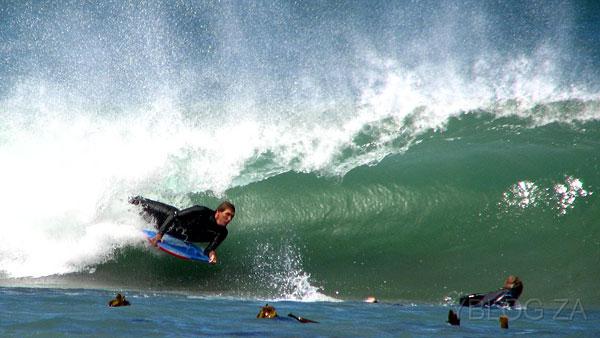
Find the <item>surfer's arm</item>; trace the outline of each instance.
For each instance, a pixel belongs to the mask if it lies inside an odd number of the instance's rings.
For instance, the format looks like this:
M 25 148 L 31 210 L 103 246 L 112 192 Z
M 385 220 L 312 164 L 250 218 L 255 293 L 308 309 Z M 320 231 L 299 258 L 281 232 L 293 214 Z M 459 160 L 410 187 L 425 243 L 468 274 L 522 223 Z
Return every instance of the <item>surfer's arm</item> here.
M 204 251 L 205 254 L 209 256 L 210 252 L 214 252 L 219 245 L 224 241 L 228 234 L 228 230 L 224 227 L 222 227 L 216 234 L 212 241 L 208 244 Z
M 162 239 L 165 233 L 170 230 L 170 228 L 172 225 L 174 220 L 177 215 L 177 211 L 172 211 L 174 212 L 170 212 L 168 216 L 162 224 L 158 229 L 157 233 L 154 237 L 149 240 L 152 245 L 156 246 L 158 242 L 162 241 Z
M 157 233 L 157 237 L 159 234 L 161 239 L 164 234 L 170 230 L 170 226 L 171 226 L 174 220 L 178 215 L 179 214 L 175 211 L 171 211 L 168 216 L 159 228 Z
M 227 236 L 228 232 L 228 231 L 224 226 L 217 231 L 215 236 L 212 241 L 208 244 L 204 251 L 205 255 L 209 256 L 209 263 L 214 264 L 216 264 L 218 259 L 216 252 L 216 249 Z

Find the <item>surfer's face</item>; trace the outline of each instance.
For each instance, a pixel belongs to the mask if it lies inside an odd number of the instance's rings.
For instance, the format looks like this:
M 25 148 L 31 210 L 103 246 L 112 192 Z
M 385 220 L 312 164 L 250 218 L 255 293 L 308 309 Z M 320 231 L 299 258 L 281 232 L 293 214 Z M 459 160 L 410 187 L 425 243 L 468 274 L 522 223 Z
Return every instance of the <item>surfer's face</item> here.
M 231 221 L 235 215 L 233 211 L 229 209 L 226 209 L 222 211 L 217 211 L 215 215 L 215 220 L 217 224 L 223 226 L 227 226 Z

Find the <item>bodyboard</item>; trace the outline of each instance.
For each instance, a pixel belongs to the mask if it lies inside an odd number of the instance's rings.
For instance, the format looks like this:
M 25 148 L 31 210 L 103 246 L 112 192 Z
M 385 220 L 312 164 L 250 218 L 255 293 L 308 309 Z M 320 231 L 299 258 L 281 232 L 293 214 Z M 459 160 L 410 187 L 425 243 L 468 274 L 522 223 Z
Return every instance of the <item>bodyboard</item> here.
M 157 243 L 157 247 L 161 250 L 180 259 L 198 261 L 208 263 L 210 258 L 206 255 L 205 255 L 202 249 L 192 243 L 180 240 L 165 234 L 160 242 Z M 153 230 L 144 229 L 143 232 L 149 240 L 156 236 L 157 232 Z

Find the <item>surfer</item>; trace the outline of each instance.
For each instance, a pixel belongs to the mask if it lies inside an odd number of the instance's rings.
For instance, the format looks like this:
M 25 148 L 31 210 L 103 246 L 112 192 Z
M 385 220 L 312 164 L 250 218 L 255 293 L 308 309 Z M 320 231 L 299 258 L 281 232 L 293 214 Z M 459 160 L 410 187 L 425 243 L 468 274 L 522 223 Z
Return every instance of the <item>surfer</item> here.
M 129 203 L 141 206 L 143 210 L 141 214 L 147 219 L 154 222 L 158 230 L 156 236 L 149 241 L 154 245 L 161 240 L 165 233 L 182 240 L 192 242 L 209 242 L 204 251 L 209 258 L 209 263 L 213 264 L 217 264 L 217 258 L 216 249 L 225 239 L 228 234 L 227 226 L 235 216 L 235 208 L 233 204 L 227 201 L 222 202 L 217 208 L 216 211 L 206 207 L 197 205 L 181 210 L 167 204 L 160 202 L 151 200 L 140 196 L 129 198 Z
M 115 298 L 115 299 L 109 301 L 108 304 L 109 307 L 130 306 L 130 302 L 129 301 L 125 299 L 126 298 L 119 293 L 118 293 Z
M 488 306 L 511 307 L 515 306 L 516 302 L 523 290 L 523 282 L 516 276 L 511 275 L 507 277 L 502 288 L 496 291 L 485 293 L 479 293 L 467 295 L 460 298 L 459 302 L 461 306 Z
M 269 305 L 270 304 L 266 304 L 266 305 L 262 307 L 256 317 L 257 318 L 264 318 L 271 319 L 279 317 L 274 307 Z

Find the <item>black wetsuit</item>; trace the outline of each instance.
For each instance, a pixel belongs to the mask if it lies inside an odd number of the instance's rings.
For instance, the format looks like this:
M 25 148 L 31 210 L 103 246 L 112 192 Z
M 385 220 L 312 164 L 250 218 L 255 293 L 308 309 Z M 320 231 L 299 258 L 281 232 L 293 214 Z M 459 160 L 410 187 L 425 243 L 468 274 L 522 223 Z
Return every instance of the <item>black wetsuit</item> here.
M 203 206 L 196 205 L 186 209 L 180 210 L 167 204 L 137 196 L 130 199 L 129 202 L 136 205 L 140 205 L 143 209 L 142 214 L 146 219 L 155 223 L 159 233 L 164 235 L 165 233 L 171 236 L 190 242 L 209 242 L 203 253 L 207 254 L 213 250 L 215 250 L 228 235 L 228 231 L 226 227 L 217 224 L 215 218 L 215 211 Z M 149 215 L 152 219 L 148 219 Z
M 460 298 L 459 303 L 461 306 L 474 307 L 481 306 L 483 307 L 488 306 L 511 307 L 515 306 L 516 302 L 520 295 L 521 291 L 519 290 L 509 289 L 503 288 L 496 291 L 485 293 L 471 294 Z

